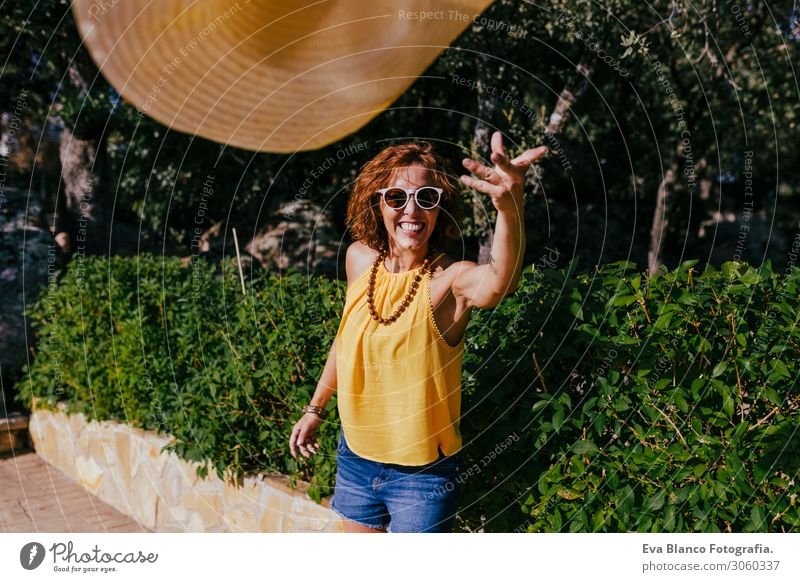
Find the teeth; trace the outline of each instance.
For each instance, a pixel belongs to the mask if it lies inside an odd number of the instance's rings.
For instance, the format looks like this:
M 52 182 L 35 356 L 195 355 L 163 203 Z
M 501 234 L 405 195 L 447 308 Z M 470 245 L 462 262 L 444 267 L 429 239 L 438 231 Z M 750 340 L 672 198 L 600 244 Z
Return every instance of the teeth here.
M 410 231 L 418 231 L 422 229 L 424 225 L 420 224 L 402 223 L 400 225 L 403 230 Z

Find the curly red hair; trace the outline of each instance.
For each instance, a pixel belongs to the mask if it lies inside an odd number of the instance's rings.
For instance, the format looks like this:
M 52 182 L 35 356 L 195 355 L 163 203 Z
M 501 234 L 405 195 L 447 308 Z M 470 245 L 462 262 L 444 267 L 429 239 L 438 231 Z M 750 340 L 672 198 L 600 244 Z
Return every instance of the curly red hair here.
M 388 185 L 396 169 L 413 165 L 421 165 L 432 171 L 434 185 L 443 189 L 440 204 L 441 209 L 437 218 L 436 226 L 429 240 L 429 249 L 440 250 L 448 247 L 450 243 L 460 239 L 463 214 L 461 194 L 458 183 L 452 179 L 451 164 L 436 152 L 433 145 L 426 141 L 417 141 L 387 147 L 362 166 L 353 186 L 353 190 L 348 202 L 346 222 L 354 241 L 359 241 L 376 250 L 388 247 L 388 236 L 381 216 L 378 190 Z

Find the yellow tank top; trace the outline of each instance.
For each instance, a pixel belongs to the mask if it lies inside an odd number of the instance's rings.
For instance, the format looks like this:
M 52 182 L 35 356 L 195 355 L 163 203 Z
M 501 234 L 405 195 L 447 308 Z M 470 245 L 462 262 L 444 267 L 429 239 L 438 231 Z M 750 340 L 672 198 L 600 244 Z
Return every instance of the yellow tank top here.
M 378 462 L 412 466 L 424 465 L 437 459 L 439 446 L 445 455 L 453 455 L 461 449 L 460 418 L 462 360 L 464 336 L 455 347 L 448 344 L 435 323 L 430 303 L 430 275 L 423 277 L 411 302 L 393 323 L 384 326 L 371 317 L 367 300 L 371 267 L 351 283 L 347 291 L 343 315 L 337 334 L 337 404 L 345 439 L 349 448 L 360 457 Z M 378 315 L 386 319 L 396 312 L 422 267 L 402 273 L 390 273 L 382 263 L 376 272 L 374 302 Z

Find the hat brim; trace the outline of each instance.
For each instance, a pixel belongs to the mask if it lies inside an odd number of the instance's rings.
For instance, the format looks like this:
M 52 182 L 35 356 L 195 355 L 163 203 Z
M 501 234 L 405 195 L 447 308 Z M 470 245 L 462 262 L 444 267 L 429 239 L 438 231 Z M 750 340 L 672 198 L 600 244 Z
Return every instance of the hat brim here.
M 363 127 L 400 96 L 471 22 L 471 18 L 408 18 L 408 12 L 436 11 L 442 14 L 479 15 L 492 0 L 413 1 L 404 9 L 391 0 L 333 0 L 320 2 L 256 0 L 157 1 L 153 0 L 74 0 L 73 11 L 81 35 L 95 63 L 112 86 L 137 109 L 173 129 L 248 150 L 284 153 L 322 148 Z

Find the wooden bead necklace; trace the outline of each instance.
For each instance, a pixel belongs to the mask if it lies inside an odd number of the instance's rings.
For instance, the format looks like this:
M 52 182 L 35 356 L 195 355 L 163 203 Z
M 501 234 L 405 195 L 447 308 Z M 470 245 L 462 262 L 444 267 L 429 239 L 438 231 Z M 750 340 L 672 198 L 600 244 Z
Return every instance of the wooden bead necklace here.
M 419 273 L 415 276 L 410 289 L 397 311 L 388 318 L 380 317 L 377 313 L 373 302 L 374 296 L 375 280 L 378 268 L 383 262 L 388 252 L 388 249 L 383 249 L 372 266 L 369 281 L 369 287 L 367 297 L 370 313 L 373 319 L 384 325 L 388 325 L 394 322 L 408 306 L 413 298 L 422 279 L 429 270 L 430 260 L 430 254 L 424 259 L 422 267 Z

